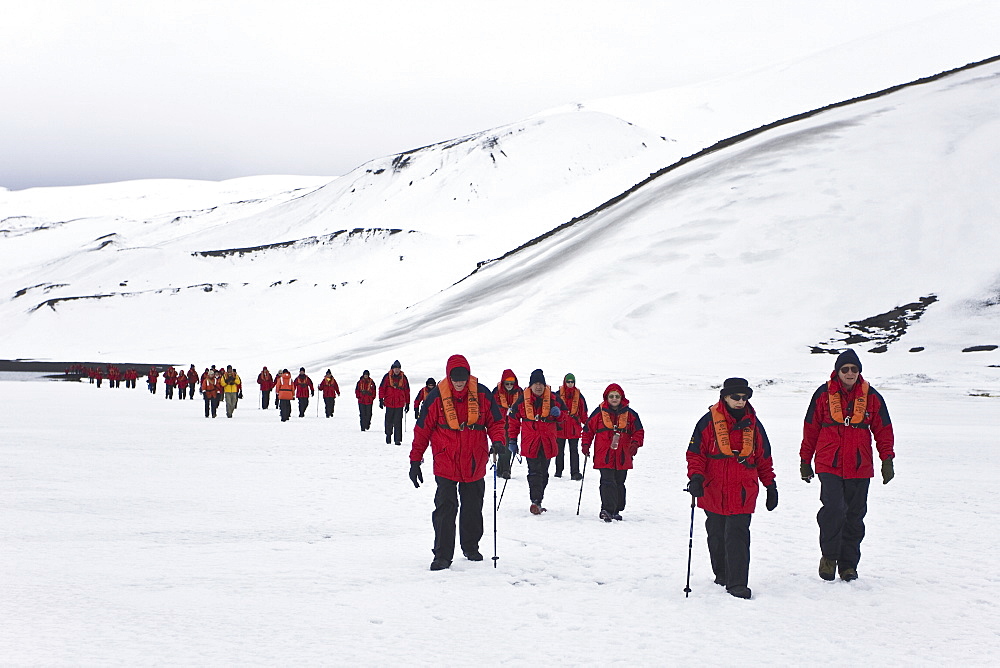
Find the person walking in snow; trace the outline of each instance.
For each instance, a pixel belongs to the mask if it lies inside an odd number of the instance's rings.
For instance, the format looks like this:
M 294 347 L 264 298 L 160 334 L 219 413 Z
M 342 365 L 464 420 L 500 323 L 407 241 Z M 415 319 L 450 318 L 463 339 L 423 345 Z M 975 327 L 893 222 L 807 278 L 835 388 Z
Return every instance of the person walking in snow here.
M 379 407 L 385 409 L 385 426 L 386 444 L 393 442 L 397 445 L 401 445 L 403 437 L 403 414 L 410 410 L 410 390 L 407 377 L 402 371 L 400 362 L 396 360 L 392 365 L 389 372 L 383 377 L 379 387 Z
M 227 365 L 226 370 L 222 372 L 220 382 L 224 396 L 227 418 L 232 418 L 233 414 L 236 409 L 238 397 L 241 390 L 242 383 L 240 378 L 231 365 Z
M 600 519 L 606 522 L 623 519 L 620 513 L 624 510 L 626 503 L 626 492 L 625 481 L 639 447 L 643 445 L 644 431 L 639 415 L 631 408 L 622 388 L 618 383 L 608 384 L 604 394 L 604 400 L 587 419 L 583 433 L 582 449 L 585 456 L 589 456 L 593 444 L 594 451 L 593 468 L 600 472 L 599 490 L 601 501 Z
M 276 379 L 275 390 L 279 411 L 280 418 L 282 422 L 289 421 L 291 413 L 291 401 L 295 394 L 295 385 L 290 373 L 287 368 L 281 371 Z
M 310 397 L 315 395 L 315 388 L 312 380 L 306 373 L 304 367 L 300 367 L 299 375 L 294 379 L 295 389 L 295 395 L 298 401 L 299 417 L 303 418 L 308 407 Z
M 156 387 L 159 375 L 159 373 L 154 365 L 149 370 L 147 377 L 147 386 L 151 394 L 156 394 Z
M 164 373 L 165 398 L 171 400 L 174 398 L 174 390 L 176 386 L 177 372 L 173 366 L 168 366 Z
M 583 426 L 588 420 L 587 402 L 577 387 L 574 374 L 567 373 L 558 393 L 560 398 L 568 409 L 561 416 L 561 431 L 557 440 L 558 451 L 555 460 L 555 477 L 561 478 L 564 469 L 565 451 L 568 444 L 571 480 L 577 481 L 583 479 L 580 469 L 578 445 Z
M 766 507 L 769 512 L 777 508 L 778 498 L 770 446 L 766 432 L 749 401 L 753 392 L 744 378 L 727 378 L 723 384 L 719 399 L 697 423 L 687 449 L 688 490 L 706 514 L 706 528 L 709 553 L 716 584 L 724 586 L 729 594 L 737 598 L 750 599 L 751 591 L 748 585 L 750 555 L 750 524 L 759 490 L 758 480 L 766 489 Z
M 270 404 L 270 393 L 274 386 L 275 382 L 273 376 L 265 365 L 258 375 L 257 381 L 261 392 L 261 405 L 262 409 L 268 409 Z
M 425 386 L 421 388 L 413 402 L 413 411 L 415 416 L 419 414 L 421 404 L 425 400 L 427 395 L 436 387 L 436 383 L 435 379 L 431 377 L 425 382 Z
M 525 389 L 507 412 L 511 419 L 509 424 L 508 447 L 513 455 L 518 453 L 517 439 L 520 435 L 522 455 L 527 459 L 528 471 L 527 477 L 530 503 L 529 511 L 536 516 L 546 511 L 542 504 L 548 480 L 548 461 L 557 455 L 558 449 L 559 418 L 567 408 L 559 397 L 546 383 L 542 369 L 535 369 L 529 377 L 529 389 Z
M 511 369 L 505 369 L 502 374 L 500 380 L 493 392 L 493 397 L 500 407 L 504 417 L 504 444 L 510 444 L 511 440 L 510 435 L 511 431 L 510 424 L 511 418 L 507 412 L 524 390 L 519 386 L 517 377 Z M 511 477 L 513 454 L 511 449 L 506 447 L 497 457 L 497 473 L 499 477 L 506 479 Z M 516 449 L 516 437 L 513 441 Z
M 187 396 L 188 379 L 186 374 L 182 371 L 178 372 L 176 378 L 176 384 L 179 400 L 185 400 Z
M 356 384 L 355 393 L 358 403 L 359 409 L 360 427 L 361 431 L 366 431 L 370 429 L 373 408 L 372 408 L 376 395 L 377 389 L 373 379 L 371 379 L 369 370 L 364 370 L 362 375 Z
M 212 419 L 216 417 L 221 393 L 222 395 L 222 386 L 214 371 L 209 371 L 201 382 L 201 392 L 204 398 L 205 406 L 205 417 L 207 418 L 211 415 Z
M 321 392 L 324 400 L 325 416 L 328 418 L 332 417 L 334 413 L 336 397 L 340 395 L 339 385 L 333 376 L 332 372 L 329 368 L 318 386 Z
M 854 350 L 848 349 L 839 355 L 829 381 L 820 386 L 813 395 L 805 417 L 800 455 L 801 478 L 808 483 L 814 476 L 813 459 L 820 482 L 821 507 L 817 515 L 821 556 L 818 575 L 825 580 L 834 580 L 837 572 L 845 582 L 857 579 L 861 543 L 865 535 L 865 519 L 870 480 L 874 475 L 872 442 L 873 436 L 880 459 L 883 484 L 888 484 L 894 477 L 894 437 L 892 425 L 884 399 L 861 375 L 862 363 Z
M 491 450 L 488 443 L 493 442 L 492 452 L 496 454 L 504 450 L 502 415 L 488 388 L 471 375 L 470 365 L 463 355 L 453 355 L 447 360 L 445 377 L 428 395 L 417 418 L 410 455 L 410 480 L 418 489 L 423 480 L 421 462 L 426 449 L 430 446 L 433 456 L 433 470 L 437 486 L 432 517 L 435 536 L 430 570 L 435 571 L 450 568 L 453 559 L 456 535 L 455 521 L 458 516 L 458 539 L 464 555 L 469 561 L 483 561 L 478 545 L 483 535 L 483 507 L 487 464 Z

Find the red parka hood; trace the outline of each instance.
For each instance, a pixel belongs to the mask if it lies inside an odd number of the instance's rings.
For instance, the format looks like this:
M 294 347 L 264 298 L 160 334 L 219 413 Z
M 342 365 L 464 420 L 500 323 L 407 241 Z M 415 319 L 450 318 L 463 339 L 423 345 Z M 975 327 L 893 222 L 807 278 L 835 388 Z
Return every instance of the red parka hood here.
M 604 403 L 608 403 L 608 394 L 612 391 L 616 391 L 620 393 L 622 397 L 621 404 L 622 407 L 627 407 L 629 403 L 626 397 L 622 388 L 618 383 L 612 383 L 608 385 L 603 394 Z
M 471 376 L 471 367 L 464 355 L 456 354 L 449 357 L 446 366 L 446 372 L 445 379 L 441 380 L 447 380 L 450 384 L 451 380 L 451 371 L 456 368 L 464 368 L 469 371 Z M 451 386 L 454 390 L 454 385 Z
M 517 377 L 515 373 L 510 369 L 505 369 L 502 374 L 500 383 L 502 384 L 506 379 L 513 379 L 515 386 L 519 385 Z

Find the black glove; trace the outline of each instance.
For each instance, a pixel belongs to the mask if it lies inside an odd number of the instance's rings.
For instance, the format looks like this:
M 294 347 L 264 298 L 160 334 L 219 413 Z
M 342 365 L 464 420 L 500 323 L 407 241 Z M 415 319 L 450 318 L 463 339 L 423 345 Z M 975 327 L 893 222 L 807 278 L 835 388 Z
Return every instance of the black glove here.
M 421 468 L 421 463 L 418 461 L 411 461 L 410 464 L 409 477 L 415 488 L 419 488 L 421 482 L 423 482 L 423 478 Z
M 408 403 L 404 405 L 404 413 L 408 413 L 410 409 L 410 407 L 409 403 Z
M 384 402 L 381 398 L 379 401 L 379 407 L 380 409 L 384 409 Z
M 802 480 L 809 483 L 814 476 L 814 472 L 812 468 L 809 460 L 802 460 L 800 464 L 800 472 Z
M 698 498 L 704 496 L 704 476 L 701 474 L 696 474 L 691 476 L 687 490 L 693 497 Z
M 507 449 L 502 443 L 498 441 L 499 442 L 494 442 L 491 449 L 491 453 L 495 455 L 500 455 L 504 453 Z
M 766 488 L 766 499 L 765 506 L 768 511 L 772 511 L 778 506 L 778 494 L 776 484 L 772 482 L 772 484 Z
M 243 399 L 243 394 L 241 390 L 238 393 L 238 399 Z
M 893 458 L 889 458 L 882 461 L 881 472 L 883 479 L 883 484 L 888 484 L 894 477 L 894 471 Z

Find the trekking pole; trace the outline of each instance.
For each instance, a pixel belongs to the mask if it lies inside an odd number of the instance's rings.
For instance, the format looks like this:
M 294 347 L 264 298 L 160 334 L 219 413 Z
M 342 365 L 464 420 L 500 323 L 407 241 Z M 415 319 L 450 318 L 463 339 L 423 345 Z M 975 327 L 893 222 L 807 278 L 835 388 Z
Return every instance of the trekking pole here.
M 587 468 L 587 463 L 589 459 L 589 455 L 585 455 L 585 460 L 581 477 L 581 481 L 577 512 L 576 513 L 579 517 L 582 500 L 583 487 Z
M 691 501 L 691 519 L 689 535 L 689 552 L 687 566 L 687 575 L 686 584 L 684 590 L 685 594 L 685 598 L 687 598 L 691 592 L 690 583 L 691 564 L 693 545 L 693 531 L 695 508 L 695 498 L 692 494 Z
M 493 522 L 494 544 L 494 554 L 492 558 L 495 570 L 497 567 L 497 563 L 499 558 L 497 555 L 497 510 L 498 506 L 497 495 L 497 456 L 494 457 L 493 472 L 493 495 L 494 499 L 493 510 Z

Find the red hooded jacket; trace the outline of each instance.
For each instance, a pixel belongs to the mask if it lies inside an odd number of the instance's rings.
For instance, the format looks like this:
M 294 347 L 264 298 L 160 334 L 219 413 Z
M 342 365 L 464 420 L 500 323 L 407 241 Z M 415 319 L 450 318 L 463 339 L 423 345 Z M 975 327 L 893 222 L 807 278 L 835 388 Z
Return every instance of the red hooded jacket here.
M 559 395 L 568 409 L 560 416 L 562 430 L 558 437 L 564 439 L 571 439 L 580 438 L 584 426 L 588 419 L 588 412 L 586 400 L 577 387 L 570 389 L 564 382 L 559 391 Z M 575 393 L 578 397 L 576 414 L 572 410 L 573 400 Z
M 627 470 L 633 468 L 633 459 L 644 440 L 644 429 L 637 413 L 629 407 L 629 403 L 620 385 L 612 383 L 604 391 L 604 400 L 591 414 L 585 424 L 582 439 L 582 452 L 589 456 L 592 443 L 594 447 L 594 469 L 603 469 Z M 621 402 L 618 408 L 610 407 L 606 396 L 613 390 L 621 394 Z M 619 435 L 618 448 L 612 448 L 613 438 L 616 431 Z M 624 428 L 619 427 L 624 415 Z
M 414 436 L 409 459 L 413 461 L 421 461 L 427 447 L 432 447 L 434 475 L 458 482 L 475 482 L 485 477 L 489 455 L 489 442 L 502 443 L 503 433 L 502 415 L 488 388 L 479 382 L 474 389 L 468 382 L 462 392 L 455 391 L 450 376 L 451 369 L 458 367 L 470 368 L 466 359 L 460 355 L 452 355 L 447 362 L 445 378 L 429 393 L 422 407 L 414 428 Z M 440 389 L 446 382 L 452 394 L 452 402 L 459 425 L 465 425 L 468 418 L 469 392 L 476 392 L 475 400 L 478 404 L 479 418 L 475 425 L 454 429 L 449 426 Z
M 700 473 L 704 478 L 704 496 L 698 498 L 697 505 L 707 511 L 722 515 L 753 514 L 759 490 L 758 481 L 766 487 L 772 484 L 775 478 L 770 444 L 763 426 L 757 418 L 753 407 L 747 402 L 745 415 L 739 421 L 728 412 L 724 401 L 720 400 L 714 407 L 725 417 L 729 433 L 730 447 L 736 454 L 729 456 L 720 452 L 711 411 L 699 420 L 690 441 L 686 456 L 689 477 Z M 745 428 L 753 431 L 753 449 L 747 457 L 739 456 Z
M 842 389 L 836 369 L 831 375 L 831 382 L 820 386 L 814 394 L 805 418 L 800 455 L 801 460 L 811 461 L 815 455 L 815 472 L 820 473 L 831 473 L 846 479 L 871 478 L 874 474 L 872 440 L 874 436 L 880 459 L 894 458 L 894 436 L 890 418 L 883 397 L 869 385 L 864 420 L 858 425 L 847 426 L 833 421 L 830 408 L 830 392 L 839 394 L 843 415 L 850 416 L 853 412 L 855 402 L 860 399 L 864 380 L 860 374 L 853 388 L 849 392 Z
M 505 439 L 509 437 L 513 432 L 510 425 L 511 418 L 508 414 L 508 410 L 517 400 L 521 395 L 524 389 L 519 386 L 517 377 L 512 370 L 506 369 L 502 374 L 500 381 L 492 392 L 494 400 L 498 405 L 503 415 Z M 513 380 L 514 386 L 509 393 L 503 385 L 503 381 L 508 379 Z
M 392 375 L 392 370 L 383 377 L 379 387 L 378 398 L 384 402 L 385 407 L 390 408 L 402 408 L 410 403 L 410 390 L 407 377 L 400 369 L 399 375 Z
M 319 383 L 319 388 L 322 392 L 322 396 L 325 398 L 332 397 L 336 397 L 340 395 L 339 385 L 332 376 L 324 376 L 323 380 Z
M 508 430 L 509 436 L 515 438 L 520 435 L 521 443 L 520 452 L 524 457 L 538 457 L 540 447 L 545 458 L 550 459 L 556 456 L 558 452 L 557 438 L 561 437 L 560 432 L 561 414 L 568 410 L 557 393 L 546 386 L 551 395 L 550 406 L 559 406 L 560 417 L 542 417 L 544 396 L 535 396 L 530 388 L 521 392 L 518 398 L 508 411 L 510 418 Z M 535 420 L 528 420 L 525 399 L 527 394 L 531 399 Z
M 360 405 L 369 405 L 373 404 L 376 396 L 376 387 L 373 379 L 362 375 L 356 384 L 355 393 L 357 400 Z

